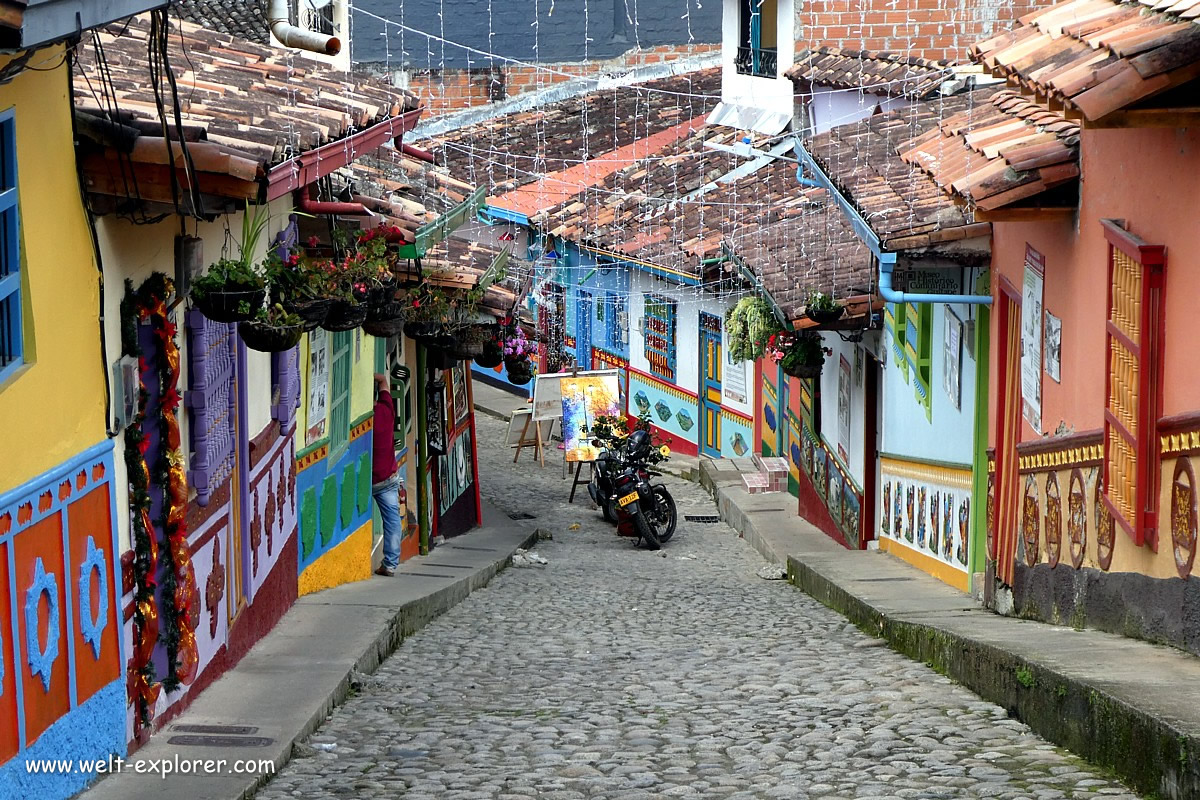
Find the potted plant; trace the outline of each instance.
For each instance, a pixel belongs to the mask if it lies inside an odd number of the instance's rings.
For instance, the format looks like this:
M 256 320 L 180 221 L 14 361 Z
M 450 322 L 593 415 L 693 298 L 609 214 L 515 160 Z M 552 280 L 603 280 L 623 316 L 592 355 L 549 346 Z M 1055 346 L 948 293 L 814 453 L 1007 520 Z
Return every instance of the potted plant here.
M 763 298 L 756 296 L 748 296 L 739 300 L 737 304 L 726 313 L 726 337 L 728 344 L 730 359 L 734 361 L 756 360 L 765 354 L 768 342 L 771 336 L 783 330 L 771 307 Z
M 280 305 L 287 311 L 301 317 L 306 332 L 314 330 L 325 322 L 332 303 L 326 274 L 311 261 L 302 257 L 298 252 L 294 252 L 282 259 L 277 253 L 271 253 L 264 263 L 264 269 L 270 289 L 271 303 Z
M 806 303 L 806 317 L 819 324 L 829 324 L 835 322 L 843 315 L 845 307 L 835 302 L 831 296 L 818 291 L 811 292 Z
M 490 336 L 483 344 L 482 349 L 480 354 L 474 357 L 475 363 L 479 366 L 486 369 L 492 369 L 499 366 L 503 361 L 504 356 L 500 340 L 494 336 Z
M 774 362 L 779 364 L 787 375 L 799 378 L 813 378 L 819 376 L 826 355 L 832 355 L 832 350 L 822 346 L 820 335 L 814 331 L 804 331 L 799 333 L 781 332 L 772 336 L 768 345 L 768 353 Z
M 238 332 L 248 348 L 263 352 L 282 352 L 290 349 L 298 343 L 304 332 L 304 320 L 296 314 L 287 311 L 280 303 L 259 310 L 253 320 L 239 322 Z
M 427 344 L 434 344 L 436 339 L 443 335 L 450 317 L 451 307 L 450 301 L 444 292 L 425 283 L 409 299 L 406 311 L 406 321 L 403 328 L 405 335 Z
M 527 339 L 523 329 L 520 325 L 516 325 L 504 339 L 502 346 L 502 353 L 509 380 L 512 384 L 521 385 L 526 384 L 532 379 L 533 373 L 530 357 L 532 353 L 536 352 L 536 344 Z
M 248 202 L 243 215 L 243 222 L 238 259 L 224 258 L 211 265 L 206 274 L 193 281 L 190 295 L 194 304 L 207 317 L 215 321 L 228 323 L 252 319 L 262 305 L 266 294 L 266 280 L 255 268 L 254 254 L 268 223 L 268 209 L 266 205 L 254 206 L 253 215 Z
M 369 289 L 367 282 L 366 269 L 361 261 L 353 255 L 349 255 L 338 261 L 323 261 L 320 266 L 326 275 L 332 301 L 326 320 L 321 326 L 332 332 L 351 330 L 361 325 L 367 318 L 368 308 L 366 301 Z
M 458 329 L 453 333 L 454 343 L 449 351 L 452 356 L 460 360 L 469 360 L 483 354 L 485 343 L 491 338 L 487 327 L 480 325 L 469 325 Z

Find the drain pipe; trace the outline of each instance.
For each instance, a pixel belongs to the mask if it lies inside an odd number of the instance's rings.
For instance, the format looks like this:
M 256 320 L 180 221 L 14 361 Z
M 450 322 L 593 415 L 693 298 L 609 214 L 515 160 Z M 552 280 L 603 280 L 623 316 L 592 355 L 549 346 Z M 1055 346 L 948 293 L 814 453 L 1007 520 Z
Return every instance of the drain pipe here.
M 342 42 L 336 37 L 305 30 L 290 23 L 289 6 L 287 0 L 268 0 L 267 22 L 273 36 L 285 46 L 331 56 L 339 54 Z
M 294 192 L 295 208 L 305 214 L 311 215 L 366 216 L 372 217 L 375 215 L 361 203 L 334 201 L 320 201 L 310 198 L 307 187 Z
M 801 166 L 797 173 L 803 185 L 809 185 L 803 177 L 802 168 L 807 168 L 817 186 L 825 188 L 837 204 L 857 235 L 879 260 L 879 293 L 888 303 L 958 303 L 974 305 L 992 305 L 991 295 L 924 294 L 901 292 L 892 288 L 892 278 L 898 255 L 883 249 L 879 238 L 854 206 L 837 187 L 797 137 L 794 143 L 794 151 Z
M 893 273 L 896 262 L 896 254 L 892 252 L 877 253 L 879 264 L 879 294 L 885 301 L 893 303 L 958 303 L 974 305 L 991 305 L 993 298 L 989 295 L 955 295 L 911 293 L 896 290 L 892 288 Z

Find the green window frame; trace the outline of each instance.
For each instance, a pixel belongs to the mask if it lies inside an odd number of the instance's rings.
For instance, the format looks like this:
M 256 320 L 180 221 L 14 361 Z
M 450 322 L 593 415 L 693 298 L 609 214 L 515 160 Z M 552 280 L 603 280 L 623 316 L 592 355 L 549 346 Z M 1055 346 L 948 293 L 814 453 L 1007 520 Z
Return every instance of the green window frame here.
M 885 324 L 892 335 L 893 352 L 896 358 L 896 363 L 903 375 L 905 382 L 909 381 L 908 367 L 909 363 L 906 350 L 907 328 L 907 305 L 891 303 L 885 307 Z
M 331 463 L 346 449 L 349 440 L 350 424 L 350 410 L 352 371 L 352 354 L 354 342 L 354 331 L 334 332 L 331 338 L 330 379 L 329 442 Z
M 908 304 L 905 312 L 907 323 L 905 349 L 913 374 L 914 393 L 919 403 L 925 407 L 927 419 L 931 419 L 931 401 L 933 309 L 932 303 Z

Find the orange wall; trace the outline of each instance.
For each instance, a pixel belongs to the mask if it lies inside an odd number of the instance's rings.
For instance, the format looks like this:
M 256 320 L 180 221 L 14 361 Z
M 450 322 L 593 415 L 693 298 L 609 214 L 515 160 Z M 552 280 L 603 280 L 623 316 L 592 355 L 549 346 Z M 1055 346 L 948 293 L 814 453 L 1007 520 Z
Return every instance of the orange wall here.
M 1165 374 L 1163 416 L 1200 410 L 1200 370 L 1195 369 L 1200 272 L 1200 129 L 1117 129 L 1083 131 L 1081 202 L 1077 220 L 1033 223 L 999 222 L 993 224 L 993 292 L 999 275 L 1005 275 L 1020 292 L 1026 242 L 1045 256 L 1044 309 L 1063 319 L 1061 384 L 1042 374 L 1042 416 L 1044 432 L 1053 433 L 1061 421 L 1076 432 L 1101 428 L 1104 403 L 1107 246 L 1100 219 L 1125 219 L 1125 227 L 1148 243 L 1167 246 Z M 991 381 L 989 440 L 994 445 L 995 381 Z M 1040 438 L 1027 424 L 1022 424 L 1022 441 Z M 992 363 L 996 365 L 998 333 L 992 332 Z

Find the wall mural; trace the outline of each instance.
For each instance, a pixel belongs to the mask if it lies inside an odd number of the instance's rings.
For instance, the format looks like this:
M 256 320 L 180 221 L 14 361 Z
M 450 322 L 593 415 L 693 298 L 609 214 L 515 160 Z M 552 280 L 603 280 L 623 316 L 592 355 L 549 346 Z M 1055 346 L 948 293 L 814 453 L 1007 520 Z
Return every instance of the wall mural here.
M 629 378 L 631 407 L 639 416 L 649 414 L 652 422 L 665 432 L 676 436 L 692 444 L 696 444 L 698 433 L 694 416 L 699 401 L 696 397 L 674 386 L 665 384 L 645 374 L 631 371 Z M 752 450 L 751 443 L 753 439 L 753 420 L 749 417 L 722 407 L 721 411 L 722 457 L 746 457 Z
M 967 569 L 970 508 L 970 470 L 938 467 L 900 459 L 882 458 L 881 463 L 881 493 L 880 536 L 896 542 L 962 570 Z
M 1077 569 L 1082 566 L 1086 551 L 1086 527 L 1087 523 L 1086 498 L 1083 473 L 1078 467 L 1072 471 L 1068 500 L 1068 536 L 1070 544 L 1071 564 Z
M 789 413 L 789 418 L 798 430 L 800 441 L 792 441 L 789 451 L 790 461 L 807 475 L 812 485 L 824 503 L 835 525 L 844 537 L 848 546 L 855 549 L 862 546 L 861 523 L 862 491 L 853 481 L 824 441 L 817 438 L 809 428 L 798 421 Z
M 1021 530 L 1022 535 L 1019 544 L 1023 546 L 1023 557 L 1026 564 L 1032 566 L 1039 562 L 1039 493 L 1037 481 L 1033 475 L 1027 475 L 1025 482 L 1025 489 L 1022 503 Z M 1022 558 L 1022 553 L 1018 553 L 1018 558 Z
M 1050 473 L 1046 481 L 1046 508 L 1044 522 L 1047 561 L 1051 567 L 1056 567 L 1060 559 L 1062 527 L 1062 515 L 1061 502 L 1056 474 Z
M 1180 457 L 1175 463 L 1171 494 L 1171 532 L 1174 557 L 1179 575 L 1184 578 L 1190 576 L 1196 554 L 1197 536 L 1197 498 L 1194 472 L 1189 457 Z

